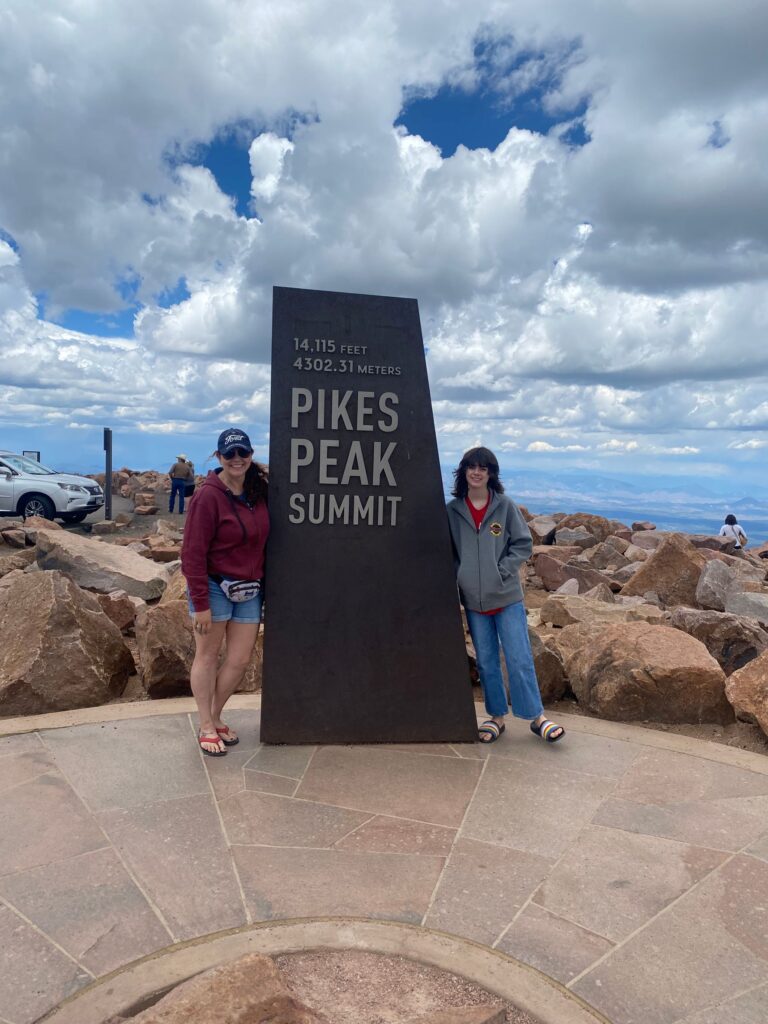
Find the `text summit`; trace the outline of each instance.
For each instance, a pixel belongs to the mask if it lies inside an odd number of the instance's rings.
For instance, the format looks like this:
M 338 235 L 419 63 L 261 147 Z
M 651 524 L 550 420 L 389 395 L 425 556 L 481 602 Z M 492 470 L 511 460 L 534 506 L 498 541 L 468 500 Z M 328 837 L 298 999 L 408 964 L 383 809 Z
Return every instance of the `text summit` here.
M 289 482 L 299 485 L 301 473 L 316 464 L 318 485 L 347 487 L 353 481 L 364 487 L 398 487 L 390 461 L 398 446 L 397 442 L 351 440 L 344 443 L 340 439 L 324 438 L 316 442 L 304 437 L 291 437 Z M 291 430 L 298 430 L 309 422 L 316 430 L 354 433 L 379 431 L 390 434 L 398 429 L 398 396 L 390 391 L 377 396 L 372 391 L 291 388 Z M 373 494 L 366 496 L 346 494 L 340 496 L 324 493 L 298 491 L 290 494 L 288 522 L 299 524 L 308 520 L 311 524 L 336 523 L 346 525 L 395 526 L 401 496 Z

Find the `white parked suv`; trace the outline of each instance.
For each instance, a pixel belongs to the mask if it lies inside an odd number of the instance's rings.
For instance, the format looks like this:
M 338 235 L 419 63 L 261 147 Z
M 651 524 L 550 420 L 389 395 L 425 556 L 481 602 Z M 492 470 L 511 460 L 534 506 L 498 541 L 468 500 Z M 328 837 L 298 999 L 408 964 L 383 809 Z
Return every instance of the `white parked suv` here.
M 83 476 L 56 472 L 34 460 L 11 452 L 0 450 L 0 516 L 41 516 L 47 519 L 60 519 L 64 522 L 76 523 L 85 519 L 87 515 L 101 508 L 104 503 L 104 495 L 102 489 L 96 481 Z

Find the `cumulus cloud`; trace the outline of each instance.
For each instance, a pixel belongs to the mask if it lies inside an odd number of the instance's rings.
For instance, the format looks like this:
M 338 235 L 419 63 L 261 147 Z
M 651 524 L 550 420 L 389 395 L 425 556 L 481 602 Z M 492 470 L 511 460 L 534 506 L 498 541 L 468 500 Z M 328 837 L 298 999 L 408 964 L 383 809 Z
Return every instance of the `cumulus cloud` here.
M 696 455 L 700 453 L 701 449 L 693 446 L 674 446 L 668 447 L 654 446 L 650 449 L 653 454 L 679 456 Z
M 609 454 L 621 454 L 638 450 L 639 446 L 638 442 L 633 440 L 626 441 L 615 439 L 596 445 L 598 449 L 604 451 Z
M 733 441 L 726 446 L 732 450 L 758 450 L 765 447 L 768 447 L 768 440 L 764 439 L 757 439 L 753 438 L 745 441 Z
M 579 452 L 589 450 L 589 446 L 577 445 L 579 444 L 557 446 L 545 441 L 536 441 L 530 443 L 527 447 L 527 452 L 545 452 L 549 453 L 566 452 Z
M 249 160 L 252 177 L 251 194 L 256 201 L 262 199 L 268 202 L 273 198 L 279 185 L 286 154 L 293 150 L 293 145 L 289 140 L 279 137 L 272 132 L 266 132 L 252 141 L 249 151 Z
M 768 114 L 768 23 L 753 0 L 676 5 L 584 2 L 384 0 L 373 8 L 361 0 L 296 0 L 290 5 L 243 4 L 236 0 L 79 4 L 55 0 L 34 13 L 24 0 L 8 0 L 0 25 L 0 421 L 85 424 L 107 416 L 148 433 L 182 432 L 245 416 L 267 432 L 271 291 L 274 284 L 416 296 L 420 302 L 441 451 L 452 454 L 482 435 L 487 444 L 532 460 L 540 456 L 640 459 L 743 467 L 766 443 L 768 356 L 768 143 L 762 127 Z M 445 85 L 482 92 L 503 111 L 536 101 L 554 126 L 540 133 L 513 127 L 494 150 L 459 148 L 448 158 L 435 145 L 395 124 L 408 97 L 433 95 Z M 243 139 L 250 183 L 247 215 L 199 159 L 200 149 L 230 130 Z M 68 331 L 54 322 L 73 309 L 96 314 L 135 310 L 133 329 L 121 340 Z

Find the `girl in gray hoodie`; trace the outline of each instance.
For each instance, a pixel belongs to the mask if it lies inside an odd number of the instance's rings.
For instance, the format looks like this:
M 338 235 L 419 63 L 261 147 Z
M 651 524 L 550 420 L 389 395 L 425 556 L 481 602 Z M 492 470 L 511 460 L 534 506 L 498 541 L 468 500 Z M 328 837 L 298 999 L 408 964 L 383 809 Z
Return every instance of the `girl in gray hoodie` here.
M 477 447 L 465 453 L 455 473 L 454 498 L 447 506 L 457 572 L 458 587 L 475 649 L 488 719 L 478 728 L 481 742 L 493 743 L 505 730 L 504 718 L 508 710 L 507 695 L 502 675 L 499 648 L 503 651 L 508 674 L 512 711 L 515 716 L 529 720 L 532 732 L 551 743 L 562 738 L 565 729 L 545 717 L 528 637 L 526 616 L 519 570 L 533 550 L 530 532 L 517 506 L 504 495 L 497 460 L 489 448 Z

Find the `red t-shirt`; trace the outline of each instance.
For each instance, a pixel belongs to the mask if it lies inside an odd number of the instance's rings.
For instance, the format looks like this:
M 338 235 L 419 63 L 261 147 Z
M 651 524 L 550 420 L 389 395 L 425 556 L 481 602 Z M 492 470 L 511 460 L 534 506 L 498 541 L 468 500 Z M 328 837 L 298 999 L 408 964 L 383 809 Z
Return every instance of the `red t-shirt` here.
M 479 531 L 481 525 L 485 514 L 490 504 L 491 498 L 491 494 L 489 490 L 486 504 L 478 510 L 467 496 L 465 499 L 466 504 L 472 516 L 477 531 Z
M 487 500 L 483 508 L 477 509 L 468 496 L 464 499 L 471 514 L 477 531 L 479 532 L 483 519 L 491 501 L 491 492 L 489 491 Z M 503 609 L 497 608 L 479 613 L 477 614 L 490 615 L 494 615 Z

